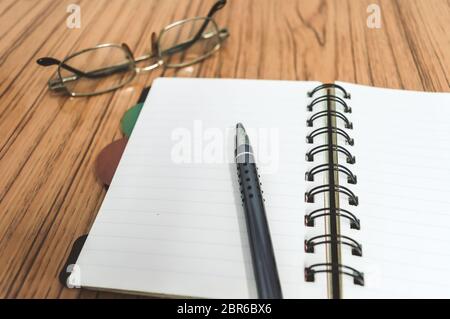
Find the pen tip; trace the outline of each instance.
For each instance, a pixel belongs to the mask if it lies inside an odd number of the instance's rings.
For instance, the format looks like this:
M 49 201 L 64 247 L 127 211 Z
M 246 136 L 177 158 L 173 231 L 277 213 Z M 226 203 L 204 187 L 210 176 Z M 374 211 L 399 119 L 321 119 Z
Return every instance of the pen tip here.
M 244 129 L 244 127 L 242 123 L 238 123 L 236 126 L 237 130 L 238 128 L 243 129 Z

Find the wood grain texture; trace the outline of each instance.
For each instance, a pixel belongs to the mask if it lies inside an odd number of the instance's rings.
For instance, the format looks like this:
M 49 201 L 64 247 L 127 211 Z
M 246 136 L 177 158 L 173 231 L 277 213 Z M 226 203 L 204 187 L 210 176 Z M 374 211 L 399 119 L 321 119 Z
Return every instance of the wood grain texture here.
M 217 18 L 219 25 L 228 27 L 231 35 L 222 50 L 201 64 L 178 70 L 168 69 L 141 76 L 129 86 L 114 93 L 91 98 L 73 99 L 54 95 L 47 91 L 46 83 L 56 70 L 36 66 L 35 59 L 44 56 L 63 57 L 80 49 L 107 42 L 127 42 L 138 56 L 148 51 L 150 34 L 176 20 L 205 14 L 215 0 L 72 0 L 68 1 L 38 0 L 1 0 L 0 8 L 0 298 L 116 298 L 122 295 L 63 288 L 56 278 L 76 237 L 88 232 L 106 192 L 93 176 L 94 159 L 102 148 L 120 137 L 119 122 L 124 112 L 136 102 L 142 89 L 158 76 L 218 77 L 237 78 L 334 81 L 339 80 L 383 87 L 430 91 L 450 91 L 450 39 L 448 32 L 450 25 L 450 0 L 231 0 Z M 67 29 L 66 24 L 66 8 L 71 2 L 81 5 L 82 29 Z M 367 7 L 371 2 L 381 5 L 382 29 L 369 29 L 366 24 Z

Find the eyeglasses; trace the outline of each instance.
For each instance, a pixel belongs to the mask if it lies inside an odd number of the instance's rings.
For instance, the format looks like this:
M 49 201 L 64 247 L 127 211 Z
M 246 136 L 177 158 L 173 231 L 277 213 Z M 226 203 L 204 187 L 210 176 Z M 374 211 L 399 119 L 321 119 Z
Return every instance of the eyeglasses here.
M 92 96 L 113 91 L 130 83 L 138 74 L 151 71 L 163 65 L 169 68 L 176 68 L 185 67 L 200 62 L 219 50 L 223 41 L 230 35 L 226 28 L 220 29 L 212 18 L 214 14 L 225 6 L 227 0 L 219 0 L 212 7 L 206 17 L 198 17 L 175 22 L 165 27 L 158 36 L 153 32 L 151 39 L 151 53 L 135 59 L 132 52 L 127 44 L 103 44 L 74 53 L 61 61 L 51 57 L 40 58 L 37 63 L 43 67 L 58 65 L 56 77 L 49 80 L 48 85 L 50 90 L 59 92 L 74 97 Z M 150 64 L 144 67 L 140 67 L 136 65 L 145 62 Z

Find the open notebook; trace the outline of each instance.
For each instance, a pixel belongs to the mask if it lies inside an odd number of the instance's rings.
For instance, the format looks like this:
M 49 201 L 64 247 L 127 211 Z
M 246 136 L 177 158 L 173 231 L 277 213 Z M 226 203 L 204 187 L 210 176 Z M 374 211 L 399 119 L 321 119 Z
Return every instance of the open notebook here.
M 450 94 L 414 92 L 375 88 L 343 83 L 323 87 L 318 82 L 161 78 L 155 80 L 112 183 L 77 262 L 81 286 L 86 288 L 175 297 L 253 298 L 257 296 L 233 156 L 235 124 L 242 121 L 249 133 L 261 172 L 267 211 L 284 298 L 330 298 L 450 297 L 450 187 Z

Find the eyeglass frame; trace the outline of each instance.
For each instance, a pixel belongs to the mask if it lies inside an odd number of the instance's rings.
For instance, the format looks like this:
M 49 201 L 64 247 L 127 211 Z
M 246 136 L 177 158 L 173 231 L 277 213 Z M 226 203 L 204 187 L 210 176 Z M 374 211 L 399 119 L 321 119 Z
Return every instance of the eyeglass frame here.
M 150 72 L 163 65 L 167 68 L 179 68 L 189 66 L 197 63 L 209 57 L 220 49 L 222 42 L 229 37 L 229 32 L 227 28 L 220 29 L 212 17 L 216 12 L 225 6 L 227 0 L 218 0 L 210 10 L 207 17 L 196 17 L 177 21 L 168 25 L 161 30 L 157 39 L 154 31 L 152 34 L 151 46 L 152 48 L 151 53 L 135 59 L 132 51 L 126 43 L 118 44 L 110 43 L 102 44 L 76 52 L 66 57 L 62 61 L 52 58 L 41 58 L 36 62 L 42 66 L 48 66 L 58 64 L 57 77 L 48 81 L 48 86 L 51 91 L 63 91 L 68 95 L 72 97 L 85 97 L 94 96 L 114 91 L 125 86 L 134 80 L 138 74 Z M 129 79 L 113 87 L 101 91 L 88 93 L 79 93 L 73 92 L 64 84 L 71 79 L 65 80 L 68 78 L 61 75 L 61 68 L 67 69 L 74 72 L 75 78 L 77 73 L 86 76 L 85 73 L 69 66 L 65 62 L 75 57 L 87 52 L 108 47 L 122 49 L 130 63 L 125 64 L 133 73 Z M 202 33 L 206 28 L 210 23 L 216 31 L 212 36 L 217 36 L 217 44 L 207 53 L 189 62 L 174 64 L 165 63 L 164 56 L 170 56 L 176 53 L 185 51 L 191 46 L 195 44 L 201 37 L 206 36 Z M 160 41 L 163 35 L 171 29 L 183 24 L 203 20 L 205 21 L 194 39 L 177 45 L 164 51 L 161 50 Z M 156 57 L 156 62 L 148 66 L 141 68 L 137 67 L 137 63 L 139 63 Z M 107 71 L 112 71 L 124 65 L 116 65 L 108 68 L 94 71 L 92 72 Z M 175 53 L 166 53 L 167 51 L 175 49 Z M 182 47 L 187 45 L 187 48 Z

